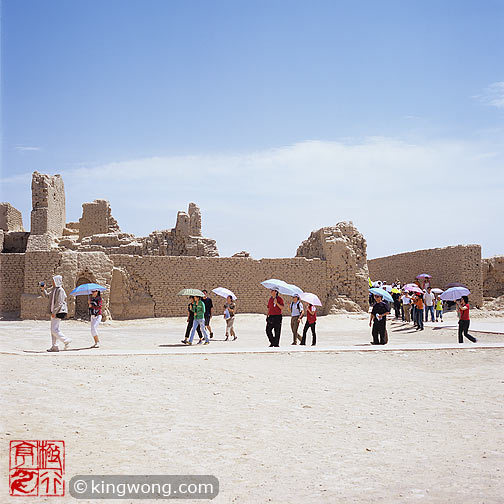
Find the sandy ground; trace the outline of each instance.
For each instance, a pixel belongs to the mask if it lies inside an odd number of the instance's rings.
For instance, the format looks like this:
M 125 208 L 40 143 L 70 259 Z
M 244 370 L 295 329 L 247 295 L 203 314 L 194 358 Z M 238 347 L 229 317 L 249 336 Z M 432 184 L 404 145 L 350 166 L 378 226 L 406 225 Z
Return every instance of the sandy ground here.
M 77 474 L 213 474 L 220 480 L 220 493 L 214 503 L 367 503 L 371 502 L 502 503 L 504 460 L 503 364 L 504 334 L 475 333 L 480 342 L 455 348 L 430 350 L 440 344 L 457 346 L 454 329 L 428 327 L 421 333 L 404 324 L 389 324 L 390 351 L 371 350 L 366 316 L 322 316 L 317 323 L 320 345 L 316 349 L 291 347 L 290 328 L 285 320 L 280 352 L 256 353 L 267 346 L 262 315 L 240 315 L 236 323 L 239 339 L 235 342 L 222 342 L 223 320 L 215 320 L 215 341 L 209 346 L 180 347 L 179 340 L 185 324 L 181 318 L 106 323 L 101 329 L 102 349 L 76 350 L 90 346 L 89 325 L 79 322 L 64 322 L 61 327 L 73 338 L 72 351 L 48 354 L 48 321 L 0 321 L 0 347 L 2 406 L 2 502 L 7 502 L 8 441 L 12 439 L 64 439 L 67 445 L 66 480 Z M 502 327 L 502 318 L 478 321 L 497 331 Z M 15 502 L 55 502 L 50 499 L 16 498 Z M 413 343 L 424 351 L 400 350 Z M 76 501 L 68 495 L 57 502 Z M 455 323 L 449 313 L 446 325 Z

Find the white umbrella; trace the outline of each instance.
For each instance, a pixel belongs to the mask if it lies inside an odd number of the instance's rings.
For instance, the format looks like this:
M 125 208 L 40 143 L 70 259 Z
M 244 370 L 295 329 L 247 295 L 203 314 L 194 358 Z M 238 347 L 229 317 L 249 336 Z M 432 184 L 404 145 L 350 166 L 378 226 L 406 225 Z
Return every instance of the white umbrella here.
M 443 292 L 440 296 L 441 299 L 447 301 L 454 301 L 460 299 L 462 296 L 466 296 L 470 294 L 470 293 L 469 289 L 462 287 L 452 287 Z
M 230 290 L 226 288 L 222 287 L 219 287 L 214 289 L 213 288 L 212 292 L 226 299 L 229 295 L 234 300 L 238 299 L 237 298 L 235 294 Z
M 300 294 L 300 299 L 312 305 L 317 306 L 322 306 L 322 304 L 319 298 L 315 295 L 316 294 L 304 292 Z
M 261 285 L 271 290 L 277 290 L 281 294 L 293 296 L 295 294 L 300 294 L 304 291 L 297 286 L 278 279 L 270 279 L 262 282 L 261 281 Z
M 442 289 L 438 288 L 435 288 L 431 289 L 432 292 L 438 294 L 440 294 L 444 292 Z
M 392 286 L 387 284 L 386 285 L 382 285 L 382 287 L 381 288 L 390 293 L 392 290 Z

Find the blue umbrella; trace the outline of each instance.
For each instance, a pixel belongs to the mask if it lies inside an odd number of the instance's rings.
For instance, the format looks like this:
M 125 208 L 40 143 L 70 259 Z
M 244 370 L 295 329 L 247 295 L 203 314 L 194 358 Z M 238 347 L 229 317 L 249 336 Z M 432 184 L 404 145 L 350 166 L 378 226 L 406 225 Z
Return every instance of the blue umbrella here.
M 98 284 L 94 283 L 86 283 L 88 284 L 83 284 L 75 288 L 70 294 L 71 295 L 76 295 L 74 296 L 83 295 L 88 295 L 92 293 L 93 291 L 97 291 L 102 292 L 107 290 L 107 288 Z
M 466 296 L 470 294 L 470 293 L 469 289 L 462 287 L 451 287 L 443 292 L 440 296 L 441 299 L 447 301 L 454 301 L 461 298 L 462 296 Z
M 393 302 L 394 301 L 392 297 L 388 292 L 383 289 L 377 288 L 370 288 L 369 290 L 372 294 L 376 294 L 382 296 L 383 299 L 389 302 Z

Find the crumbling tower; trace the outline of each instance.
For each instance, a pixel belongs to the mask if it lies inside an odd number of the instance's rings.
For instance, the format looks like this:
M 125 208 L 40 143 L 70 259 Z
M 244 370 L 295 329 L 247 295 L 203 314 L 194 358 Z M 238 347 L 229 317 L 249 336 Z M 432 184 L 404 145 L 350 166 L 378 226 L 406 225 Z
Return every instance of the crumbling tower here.
M 64 184 L 61 175 L 50 176 L 45 174 L 41 174 L 35 171 L 32 176 L 32 196 L 31 229 L 28 241 L 27 251 L 48 250 L 55 246 L 55 239 L 62 236 L 66 217 Z

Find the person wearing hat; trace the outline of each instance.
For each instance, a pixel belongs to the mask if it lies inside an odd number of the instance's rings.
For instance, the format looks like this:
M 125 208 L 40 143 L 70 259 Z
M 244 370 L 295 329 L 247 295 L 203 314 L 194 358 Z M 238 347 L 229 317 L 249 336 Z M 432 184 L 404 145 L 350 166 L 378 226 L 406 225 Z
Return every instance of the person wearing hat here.
M 386 338 L 386 316 L 390 314 L 390 310 L 388 304 L 385 302 L 380 294 L 374 294 L 375 302 L 376 300 L 370 315 L 369 326 L 372 327 L 372 334 L 373 340 L 371 343 L 375 345 L 382 344 L 382 345 L 387 343 Z
M 52 289 L 46 291 L 44 282 L 40 282 L 41 293 L 50 299 L 49 304 L 49 310 L 51 314 L 51 328 L 52 346 L 46 351 L 51 352 L 59 352 L 58 339 L 63 341 L 65 351 L 72 340 L 65 336 L 60 329 L 60 321 L 67 316 L 68 311 L 67 302 L 66 303 L 67 296 L 63 286 L 63 280 L 61 275 L 55 275 L 52 279 Z
M 278 290 L 272 288 L 270 297 L 267 306 L 266 329 L 266 333 L 270 342 L 270 347 L 279 347 L 282 322 L 282 310 L 284 306 L 284 301 L 280 296 Z
M 291 318 L 291 328 L 293 336 L 293 340 L 292 345 L 297 345 L 297 340 L 301 341 L 302 339 L 298 332 L 298 328 L 304 314 L 304 310 L 302 302 L 301 302 L 298 294 L 295 294 L 291 303 L 290 302 Z

